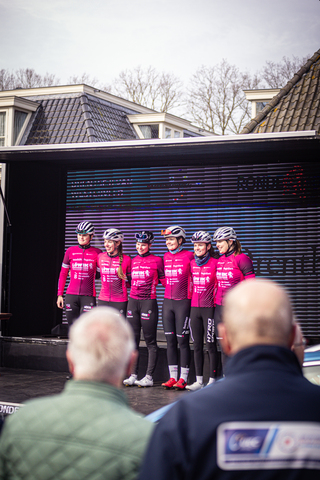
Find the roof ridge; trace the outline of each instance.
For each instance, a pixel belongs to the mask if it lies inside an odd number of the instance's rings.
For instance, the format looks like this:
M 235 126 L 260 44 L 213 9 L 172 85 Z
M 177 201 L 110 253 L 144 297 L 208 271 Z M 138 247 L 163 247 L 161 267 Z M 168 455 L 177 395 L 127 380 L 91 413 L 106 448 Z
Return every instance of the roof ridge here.
M 247 134 L 251 132 L 268 114 L 292 88 L 302 77 L 306 73 L 310 70 L 310 68 L 320 57 L 320 49 L 313 54 L 313 55 L 300 69 L 287 83 L 280 91 L 264 108 L 259 114 L 247 124 L 239 134 Z
M 91 116 L 91 111 L 87 96 L 84 92 L 80 97 L 80 102 L 81 106 L 86 129 L 89 143 L 90 142 L 95 142 L 97 141 L 97 137 L 95 133 L 95 130 L 93 122 Z

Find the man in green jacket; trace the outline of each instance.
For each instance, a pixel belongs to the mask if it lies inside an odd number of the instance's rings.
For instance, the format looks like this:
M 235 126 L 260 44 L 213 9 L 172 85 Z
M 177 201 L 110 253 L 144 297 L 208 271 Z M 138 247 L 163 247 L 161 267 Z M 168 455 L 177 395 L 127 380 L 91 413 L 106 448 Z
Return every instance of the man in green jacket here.
M 130 374 L 137 355 L 134 345 L 133 335 L 130 327 L 115 309 L 107 307 L 98 307 L 80 317 L 71 328 L 69 345 L 67 351 L 67 358 L 73 379 L 68 382 L 61 394 L 27 402 L 23 408 L 7 419 L 3 428 L 0 443 L 0 479 L 22 479 L 26 480 L 73 479 L 134 479 L 137 474 L 153 425 L 130 409 L 125 396 L 119 388 L 124 377 Z

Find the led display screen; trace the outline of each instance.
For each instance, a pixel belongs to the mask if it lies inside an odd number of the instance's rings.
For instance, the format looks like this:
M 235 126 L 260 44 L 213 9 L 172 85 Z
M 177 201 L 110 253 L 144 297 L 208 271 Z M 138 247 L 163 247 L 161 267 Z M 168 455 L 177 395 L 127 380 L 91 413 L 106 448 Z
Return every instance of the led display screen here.
M 66 248 L 76 243 L 75 227 L 82 220 L 92 221 L 96 230 L 93 245 L 104 249 L 102 235 L 107 228 L 119 228 L 124 234 L 124 252 L 132 257 L 136 255 L 134 233 L 143 229 L 152 230 L 156 238 L 152 248 L 153 253 L 163 256 L 166 251 L 165 242 L 160 233 L 162 229 L 172 225 L 181 225 L 187 232 L 186 249 L 194 250 L 189 238 L 197 230 L 208 230 L 212 235 L 219 226 L 232 226 L 236 231 L 244 252 L 252 258 L 257 276 L 269 277 L 284 285 L 289 289 L 295 308 L 295 312 L 302 325 L 305 336 L 319 336 L 320 330 L 318 318 L 319 306 L 319 253 L 320 249 L 318 179 L 314 174 L 312 164 L 269 163 L 253 165 L 203 165 L 100 170 L 72 171 L 68 172 L 66 232 L 65 243 Z M 164 289 L 158 286 L 158 298 L 160 309 L 159 329 L 161 327 L 161 307 Z

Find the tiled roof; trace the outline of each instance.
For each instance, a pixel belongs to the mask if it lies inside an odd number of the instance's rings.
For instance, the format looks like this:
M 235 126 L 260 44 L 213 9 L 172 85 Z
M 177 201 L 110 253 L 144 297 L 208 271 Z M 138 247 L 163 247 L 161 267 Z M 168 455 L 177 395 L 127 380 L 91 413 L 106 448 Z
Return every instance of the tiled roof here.
M 296 131 L 315 130 L 320 133 L 320 51 L 319 49 L 287 84 L 266 106 L 261 112 L 244 127 L 241 134 Z
M 119 106 L 85 93 L 74 94 L 46 95 L 29 98 L 39 103 L 39 108 L 32 116 L 28 127 L 21 143 L 26 145 L 43 144 L 57 144 L 91 142 L 118 140 L 138 139 L 132 126 L 125 115 L 138 112 Z

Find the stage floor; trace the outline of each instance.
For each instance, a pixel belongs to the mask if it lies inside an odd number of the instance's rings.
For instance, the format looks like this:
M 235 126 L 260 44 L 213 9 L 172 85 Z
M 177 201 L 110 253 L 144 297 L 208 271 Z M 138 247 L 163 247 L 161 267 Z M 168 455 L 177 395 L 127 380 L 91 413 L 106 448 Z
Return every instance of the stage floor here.
M 19 369 L 14 369 L 2 367 L 0 370 L 0 402 L 7 403 L 21 404 L 27 400 L 37 397 L 54 394 L 61 392 L 67 380 L 65 372 L 55 372 L 35 370 Z M 155 382 L 154 386 L 149 388 L 127 387 L 121 387 L 127 396 L 130 406 L 139 413 L 146 415 L 166 405 L 176 401 L 183 395 L 189 395 L 193 393 L 185 391 L 180 392 L 178 391 L 166 390 L 161 387 L 161 382 Z

